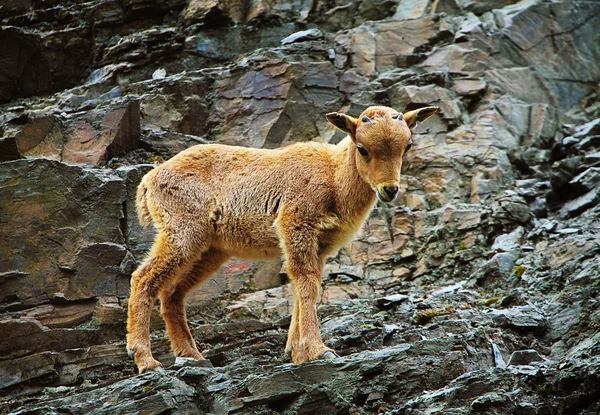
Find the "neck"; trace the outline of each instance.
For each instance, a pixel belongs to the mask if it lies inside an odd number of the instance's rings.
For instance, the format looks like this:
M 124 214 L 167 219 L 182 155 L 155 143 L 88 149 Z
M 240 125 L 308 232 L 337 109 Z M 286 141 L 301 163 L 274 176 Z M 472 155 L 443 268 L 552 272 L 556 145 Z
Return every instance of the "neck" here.
M 338 214 L 343 221 L 354 222 L 364 220 L 373 208 L 376 200 L 376 196 L 370 185 L 361 178 L 356 167 L 356 147 L 349 136 L 336 145 L 339 151 L 338 155 L 340 159 L 337 165 L 336 177 L 337 191 L 337 206 Z

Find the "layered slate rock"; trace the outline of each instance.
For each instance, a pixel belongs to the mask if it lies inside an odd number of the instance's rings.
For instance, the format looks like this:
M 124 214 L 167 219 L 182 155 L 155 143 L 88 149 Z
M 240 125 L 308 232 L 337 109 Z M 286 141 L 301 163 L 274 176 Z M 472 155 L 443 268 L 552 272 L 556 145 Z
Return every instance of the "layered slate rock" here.
M 596 414 L 598 405 L 598 343 L 599 225 L 600 97 L 598 93 L 598 3 L 587 1 L 570 2 L 350 0 L 292 2 L 185 0 L 94 1 L 9 1 L 0 6 L 0 61 L 0 204 L 0 413 L 308 413 L 569 413 Z M 394 203 L 376 208 L 359 236 L 326 265 L 318 307 L 324 341 L 342 357 L 295 367 L 283 353 L 292 309 L 292 291 L 281 260 L 263 264 L 234 259 L 189 298 L 187 313 L 194 338 L 214 367 L 174 359 L 157 306 L 151 317 L 153 351 L 167 371 L 138 376 L 124 346 L 129 276 L 152 246 L 154 229 L 142 229 L 135 214 L 135 191 L 142 176 L 159 163 L 190 146 L 216 142 L 271 149 L 299 141 L 337 142 L 345 136 L 327 123 L 324 113 L 341 110 L 354 116 L 373 103 L 405 111 L 432 104 L 442 110 L 413 132 L 414 147 L 405 155 L 399 196 Z
M 16 155 L 11 148 L 7 148 L 5 158 L 10 159 L 44 157 L 69 163 L 99 165 L 106 165 L 109 160 L 138 148 L 140 136 L 140 115 L 139 102 L 134 100 L 115 102 L 108 108 L 89 108 L 85 114 L 80 113 L 69 117 L 63 115 L 43 113 L 33 114 L 24 114 L 8 121 L 6 129 L 3 133 L 6 146 L 16 146 Z
M 53 31 L 47 33 L 29 32 L 16 27 L 3 27 L 0 31 L 0 42 L 4 46 L 0 52 L 0 102 L 5 102 L 15 98 L 51 93 L 71 87 L 77 84 L 85 77 L 93 58 L 91 52 L 92 44 L 89 39 L 89 30 L 85 28 L 73 28 L 69 30 Z
M 126 199 L 124 180 L 114 172 L 81 168 L 43 159 L 32 159 L 1 164 L 3 187 L 2 210 L 5 217 L 12 219 L 3 221 L 1 230 L 3 242 L 0 269 L 7 276 L 3 278 L 2 301 L 15 306 L 45 303 L 57 297 L 70 301 L 90 298 L 102 295 L 115 295 L 126 290 L 127 278 L 121 271 L 127 256 L 126 242 L 120 224 L 123 214 L 123 204 Z

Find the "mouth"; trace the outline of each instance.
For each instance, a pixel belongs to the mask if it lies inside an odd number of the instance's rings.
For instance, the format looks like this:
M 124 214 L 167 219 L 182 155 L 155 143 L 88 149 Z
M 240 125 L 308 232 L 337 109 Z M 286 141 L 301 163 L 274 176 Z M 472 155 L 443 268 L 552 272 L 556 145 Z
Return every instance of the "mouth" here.
M 395 198 L 391 198 L 391 199 L 383 195 L 378 191 L 376 191 L 376 193 L 377 199 L 383 203 L 387 204 L 393 201 L 394 199 Z

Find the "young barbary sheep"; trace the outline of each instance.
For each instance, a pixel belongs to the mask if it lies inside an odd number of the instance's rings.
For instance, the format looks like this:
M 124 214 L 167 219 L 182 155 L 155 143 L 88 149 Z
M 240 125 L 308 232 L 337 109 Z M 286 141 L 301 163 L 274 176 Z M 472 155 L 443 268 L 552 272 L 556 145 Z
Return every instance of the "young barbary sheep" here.
M 436 112 L 438 107 L 426 107 L 402 114 L 392 108 L 377 106 L 368 108 L 357 119 L 341 113 L 327 113 L 327 120 L 349 135 L 337 145 L 309 142 L 299 143 L 275 150 L 246 148 L 222 145 L 198 145 L 187 149 L 144 176 L 137 192 L 138 215 L 143 226 L 153 222 L 158 232 L 152 249 L 143 263 L 132 275 L 128 314 L 127 350 L 134 358 L 140 373 L 159 368 L 161 363 L 152 357 L 150 341 L 150 312 L 156 297 L 161 299 L 161 309 L 174 355 L 203 360 L 187 325 L 184 301 L 187 294 L 195 287 L 205 282 L 231 257 L 255 260 L 265 260 L 283 256 L 287 263 L 287 271 L 293 287 L 294 305 L 286 348 L 295 363 L 336 357 L 333 350 L 325 346 L 321 338 L 316 308 L 325 260 L 354 237 L 371 211 L 377 199 L 384 203 L 390 203 L 397 195 L 403 156 L 412 144 L 410 129 Z

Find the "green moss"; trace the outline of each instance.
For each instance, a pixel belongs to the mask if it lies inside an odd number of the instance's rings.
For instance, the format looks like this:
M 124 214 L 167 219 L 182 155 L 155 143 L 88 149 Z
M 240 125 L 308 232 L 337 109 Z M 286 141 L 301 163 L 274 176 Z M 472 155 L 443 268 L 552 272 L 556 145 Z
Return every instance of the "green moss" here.
M 436 278 L 430 275 L 428 275 L 421 278 L 421 280 L 423 285 L 429 285 L 433 284 L 436 280 Z
M 439 311 L 431 309 L 430 310 L 426 310 L 418 312 L 417 312 L 413 318 L 413 320 L 416 324 L 421 326 L 426 324 L 431 321 L 434 317 L 436 317 L 440 315 Z
M 492 306 L 492 305 L 497 303 L 502 298 L 498 297 L 490 297 L 492 298 L 485 299 L 481 301 L 481 304 L 488 307 Z
M 160 164 L 164 163 L 164 161 L 163 157 L 158 155 L 156 155 L 149 157 L 147 160 L 148 163 L 156 164 Z
M 109 166 L 109 168 L 114 170 L 119 168 L 121 166 L 120 163 L 116 162 L 115 163 L 111 163 Z
M 518 265 L 520 266 L 515 267 L 514 272 L 515 276 L 519 279 L 520 279 L 527 269 L 527 268 L 522 265 Z
M 463 251 L 469 248 L 463 243 L 460 243 L 457 247 L 458 251 Z
M 349 410 L 348 413 L 351 415 L 361 415 L 361 410 L 360 412 L 356 406 L 357 405 L 352 405 Z M 286 413 L 288 412 L 287 410 L 285 415 L 289 415 Z M 298 413 L 296 412 L 294 412 L 294 415 Z
M 145 385 L 143 389 L 145 393 L 146 393 L 150 392 L 153 388 L 153 387 L 149 385 Z

